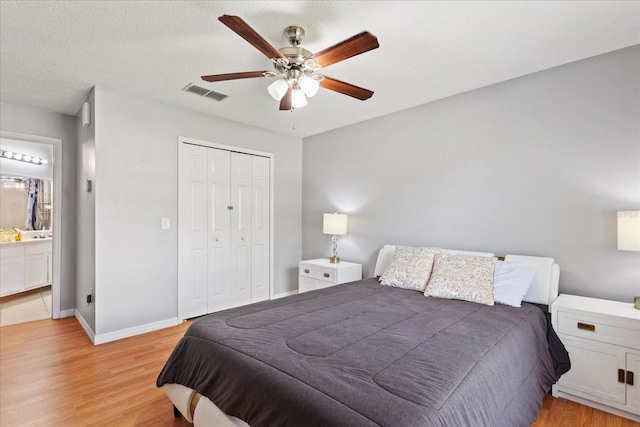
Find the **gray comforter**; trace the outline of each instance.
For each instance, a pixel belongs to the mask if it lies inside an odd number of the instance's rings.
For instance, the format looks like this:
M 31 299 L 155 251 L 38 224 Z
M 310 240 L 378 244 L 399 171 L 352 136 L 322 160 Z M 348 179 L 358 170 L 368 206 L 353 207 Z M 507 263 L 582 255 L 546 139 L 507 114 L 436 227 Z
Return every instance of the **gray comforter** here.
M 526 304 L 519 308 L 498 305 L 490 306 L 461 301 L 426 297 L 419 292 L 383 286 L 374 278 L 212 314 L 194 321 L 177 345 L 158 378 L 157 385 L 176 383 L 191 387 L 207 397 L 226 413 L 247 421 L 252 427 L 301 426 L 456 426 L 529 426 L 538 415 L 543 397 L 557 379 L 549 349 L 546 317 L 539 308 Z

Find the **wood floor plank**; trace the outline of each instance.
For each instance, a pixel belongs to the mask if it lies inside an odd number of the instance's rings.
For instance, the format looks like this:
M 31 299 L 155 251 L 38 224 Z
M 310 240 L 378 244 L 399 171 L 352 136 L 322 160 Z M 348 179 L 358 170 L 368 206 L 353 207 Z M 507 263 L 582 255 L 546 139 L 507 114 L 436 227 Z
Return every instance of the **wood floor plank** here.
M 83 427 L 107 426 L 164 427 L 191 426 L 182 418 L 174 418 L 171 403 L 162 390 L 155 386 L 156 378 L 174 347 L 188 327 L 188 323 L 138 336 L 96 346 L 91 343 L 74 317 L 56 320 L 48 319 L 0 328 L 0 423 L 1 427 L 48 426 Z M 638 423 L 581 405 L 577 403 L 546 395 L 538 419 L 531 425 L 535 427 L 640 427 Z

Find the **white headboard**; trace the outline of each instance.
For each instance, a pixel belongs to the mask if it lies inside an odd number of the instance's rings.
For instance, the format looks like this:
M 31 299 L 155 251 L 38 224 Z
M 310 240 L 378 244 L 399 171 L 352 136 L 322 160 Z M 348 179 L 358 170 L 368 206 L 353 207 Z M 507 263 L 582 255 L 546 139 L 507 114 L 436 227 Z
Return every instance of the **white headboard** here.
M 505 261 L 529 262 L 535 265 L 537 269 L 536 274 L 528 291 L 522 301 L 547 305 L 550 307 L 552 302 L 557 298 L 559 289 L 559 265 L 554 263 L 554 258 L 517 255 L 506 255 Z M 385 245 L 379 252 L 375 268 L 374 275 L 377 277 L 381 276 L 392 261 L 395 251 L 396 245 Z M 444 249 L 442 251 L 446 253 L 475 255 L 480 256 L 496 256 L 492 253 L 464 251 Z
M 547 305 L 550 307 L 558 296 L 559 288 L 559 265 L 555 263 L 553 258 L 545 257 L 528 256 L 518 255 L 505 255 L 505 261 L 527 262 L 536 265 L 536 273 L 527 293 L 524 297 L 523 301 Z
M 382 275 L 386 269 L 390 264 L 392 262 L 394 253 L 395 253 L 396 245 L 385 245 L 379 252 L 374 272 L 374 276 L 378 277 Z M 456 254 L 464 254 L 482 256 L 490 257 L 495 256 L 493 253 L 479 252 L 464 251 L 447 249 L 443 249 L 443 252 L 447 253 Z

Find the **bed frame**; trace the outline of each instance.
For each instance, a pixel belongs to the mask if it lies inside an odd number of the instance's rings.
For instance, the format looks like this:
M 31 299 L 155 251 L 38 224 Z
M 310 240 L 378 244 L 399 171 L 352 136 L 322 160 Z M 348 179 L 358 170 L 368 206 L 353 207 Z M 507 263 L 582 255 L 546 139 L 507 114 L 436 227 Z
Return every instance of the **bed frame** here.
M 214 425 L 218 427 L 250 427 L 247 423 L 237 418 L 226 414 L 207 398 L 191 388 L 178 384 L 167 384 L 162 387 L 174 406 L 174 414 L 177 418 L 182 415 L 188 422 L 193 423 L 195 427 L 204 427 Z M 522 301 L 545 305 L 550 309 L 551 305 L 558 295 L 559 281 L 559 266 L 555 263 L 554 258 L 518 255 L 506 255 L 503 260 L 517 262 L 527 262 L 536 265 L 536 274 L 528 291 Z M 381 276 L 391 262 L 397 245 L 385 245 L 379 252 L 374 272 L 375 277 Z M 443 249 L 444 253 L 484 256 L 496 256 L 492 253 Z

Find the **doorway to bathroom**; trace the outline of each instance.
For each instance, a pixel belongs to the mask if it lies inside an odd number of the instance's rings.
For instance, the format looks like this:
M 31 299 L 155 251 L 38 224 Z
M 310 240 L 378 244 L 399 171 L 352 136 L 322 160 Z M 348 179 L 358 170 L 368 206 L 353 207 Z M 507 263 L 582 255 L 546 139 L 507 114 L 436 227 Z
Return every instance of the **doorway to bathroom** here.
M 0 326 L 45 318 L 60 318 L 60 287 L 61 246 L 60 242 L 61 206 L 61 139 L 11 133 L 2 131 L 0 137 Z

